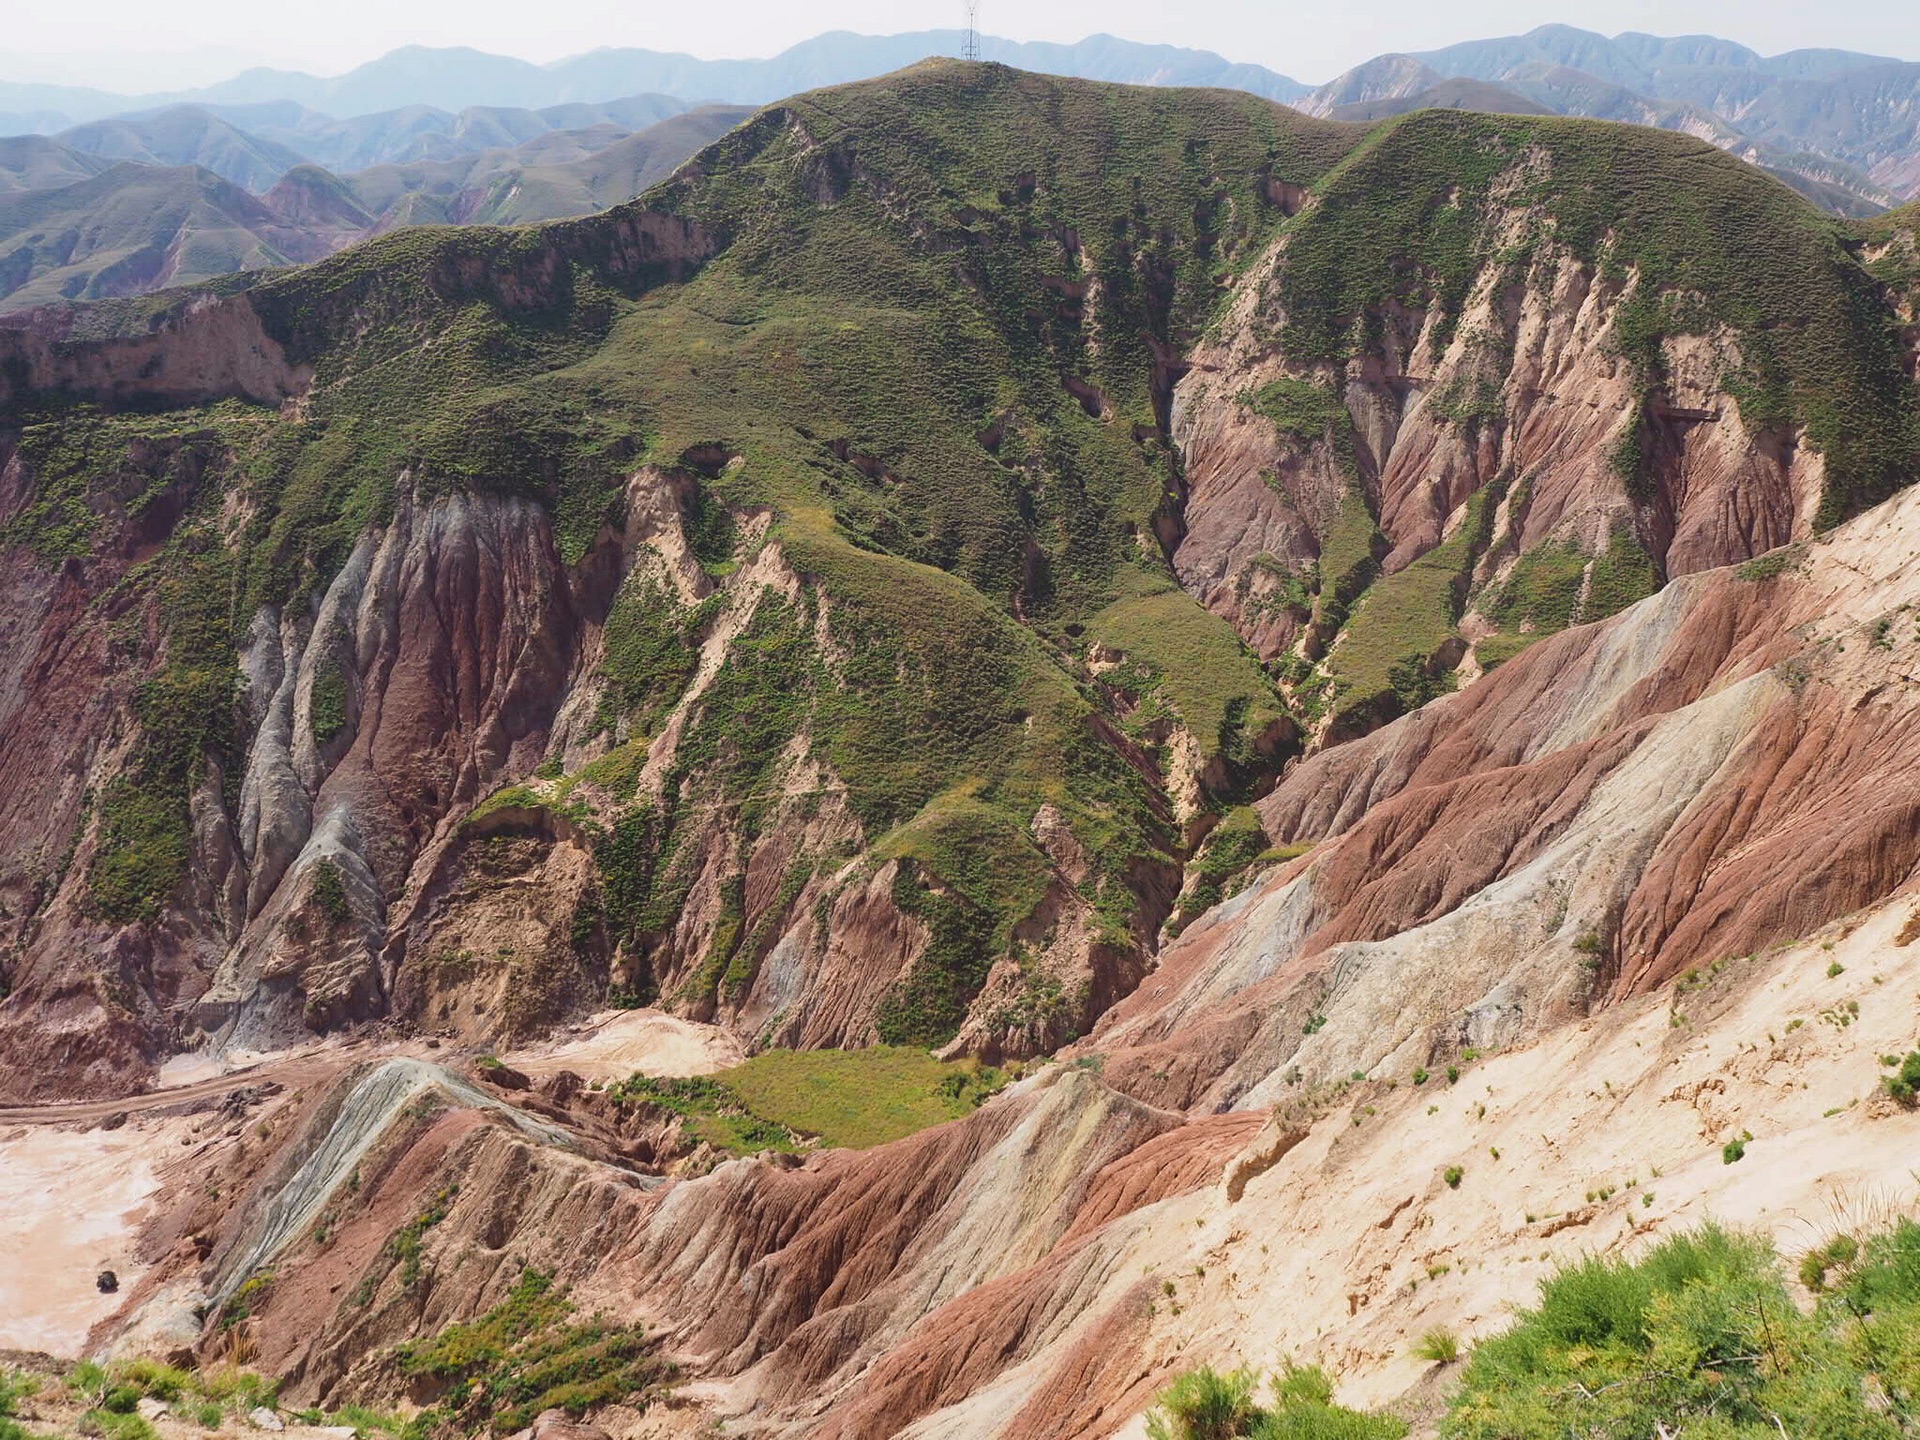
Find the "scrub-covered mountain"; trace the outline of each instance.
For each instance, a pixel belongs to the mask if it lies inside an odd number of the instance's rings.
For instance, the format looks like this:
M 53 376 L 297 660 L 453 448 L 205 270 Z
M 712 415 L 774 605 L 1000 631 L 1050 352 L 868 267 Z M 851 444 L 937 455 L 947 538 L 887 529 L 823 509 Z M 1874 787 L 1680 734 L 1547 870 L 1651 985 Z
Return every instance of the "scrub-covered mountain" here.
M 1912 479 L 1916 436 L 1896 299 L 1861 257 L 1866 241 L 1763 175 L 1695 140 L 1595 123 L 1427 112 L 1369 128 L 1309 120 L 1242 94 L 1114 88 L 944 62 L 771 107 L 636 205 L 535 231 L 415 230 L 214 302 L 187 294 L 79 312 L 6 336 L 7 674 L 0 676 L 6 917 L 5 1087 L 15 1093 L 121 1088 L 175 1046 L 268 1041 L 377 1018 L 484 1039 L 522 1036 L 605 1000 L 653 999 L 768 1045 L 949 1044 L 991 1057 L 1051 1051 L 1136 987 L 1158 948 L 1269 850 L 1253 801 L 1296 751 L 1361 732 L 1568 624 L 1609 613 L 1678 574 L 1749 557 L 1849 515 Z
M 1309 848 L 1182 933 L 1151 978 L 1068 1053 L 985 1101 L 950 1069 L 959 1118 L 869 1149 L 816 1148 L 735 1108 L 731 1164 L 688 1147 L 727 1099 L 808 1100 L 765 1081 L 830 1058 L 840 1084 L 811 1096 L 812 1125 L 862 1145 L 833 1115 L 900 1113 L 905 1052 L 778 1054 L 685 1082 L 631 1077 L 632 1053 L 578 1038 L 451 1074 L 428 1041 L 399 1056 L 334 1045 L 144 1099 L 7 1111 L 9 1160 L 76 1152 L 120 1159 L 49 1183 L 93 1213 L 92 1177 L 152 1163 L 167 1179 L 90 1342 L 121 1354 L 251 1355 L 292 1406 L 384 1405 L 425 1394 L 422 1362 L 468 1377 L 420 1425 L 476 1431 L 474 1393 L 514 1402 L 507 1424 L 564 1399 L 618 1435 L 919 1436 L 1097 1440 L 1141 1433 L 1140 1413 L 1180 1370 L 1282 1367 L 1296 1401 L 1308 1384 L 1385 1413 L 1365 1422 L 1304 1412 L 1284 1434 L 1477 1435 L 1555 1440 L 1574 1423 L 1735 1408 L 1735 1433 L 1899 1437 L 1915 1415 L 1913 1205 L 1920 790 L 1911 757 L 1920 709 L 1920 492 L 1909 489 L 1813 542 L 1679 582 L 1617 615 L 1541 643 L 1482 683 L 1297 767 L 1259 807 L 1268 831 Z M 1706 1220 L 1734 1229 L 1753 1264 L 1660 1269 L 1683 1305 L 1607 1278 L 1624 1259 L 1671 1253 Z M 591 1387 L 535 1400 L 570 1365 L 514 1366 L 610 1340 Z M 1535 1297 L 1560 1300 L 1547 1345 L 1495 1339 Z M 1891 1249 L 1905 1252 L 1896 1283 L 1857 1284 Z M 51 1124 L 117 1117 L 118 1130 L 74 1137 Z M 1615 1298 L 1598 1348 L 1589 1340 L 1593 1295 Z M 98 1231 L 57 1245 L 91 1260 Z
M 1117 90 L 949 65 L 775 107 L 641 205 L 537 232 L 410 232 L 98 348 L 19 339 L 10 362 L 9 555 L 28 589 L 7 746 L 40 780 L 9 801 L 12 1022 L 42 1037 L 8 1053 L 14 1087 L 70 1085 L 46 1055 L 50 1012 L 68 1014 L 103 1071 L 207 1032 L 247 1039 L 381 1015 L 496 1034 L 533 1028 L 607 994 L 658 997 L 780 1043 L 950 1040 L 972 1012 L 976 1044 L 1026 1050 L 1067 1039 L 1138 978 L 1213 808 L 1270 774 L 1293 734 L 1284 706 L 1230 629 L 1179 593 L 1166 559 L 1180 496 L 1163 417 L 1181 355 L 1210 313 L 1219 269 L 1250 257 L 1297 193 L 1359 137 L 1241 95 Z M 99 989 L 103 946 L 127 985 Z
M 89 178 L 55 188 L 0 192 L 0 308 L 18 310 L 65 302 L 136 294 L 236 273 L 318 259 L 338 248 L 349 237 L 282 216 L 275 207 L 208 171 L 192 166 L 158 167 L 123 160 Z
M 95 1302 L 93 1346 L 256 1363 L 293 1406 L 436 1401 L 418 1427 L 452 1436 L 568 1402 L 625 1435 L 1112 1437 L 1190 1366 L 1324 1364 L 1347 1401 L 1440 1420 L 1453 1351 L 1485 1340 L 1556 1266 L 1725 1219 L 1795 1245 L 1802 1287 L 1849 1295 L 1912 1180 L 1920 881 L 1920 506 L 1913 398 L 1920 272 L 1911 210 L 1854 230 L 1705 143 L 1593 123 L 1438 112 L 1338 127 L 1225 94 L 1118 90 L 950 64 L 772 107 L 640 204 L 540 230 L 416 230 L 221 298 L 190 292 L 90 307 L 6 333 L 0 771 L 6 1091 L 9 1157 L 68 1196 L 138 1166 L 164 1193 L 102 1229 L 126 1241 L 122 1290 Z M 1853 1435 L 1912 1413 L 1911 1284 L 1790 1332 L 1790 1369 L 1759 1366 L 1761 1305 L 1787 1302 L 1754 1249 L 1712 1372 Z M 1665 1341 L 1709 1325 L 1555 1345 L 1520 1434 L 1548 1436 L 1668 1365 Z M 382 1030 L 124 1099 L 169 1047 L 268 1043 L 373 1020 Z M 881 1038 L 1057 1060 L 993 1076 L 910 1052 L 739 1054 Z M 646 1015 L 523 1045 L 578 1011 L 647 997 L 717 1026 Z M 673 1032 L 631 1076 L 645 1028 Z

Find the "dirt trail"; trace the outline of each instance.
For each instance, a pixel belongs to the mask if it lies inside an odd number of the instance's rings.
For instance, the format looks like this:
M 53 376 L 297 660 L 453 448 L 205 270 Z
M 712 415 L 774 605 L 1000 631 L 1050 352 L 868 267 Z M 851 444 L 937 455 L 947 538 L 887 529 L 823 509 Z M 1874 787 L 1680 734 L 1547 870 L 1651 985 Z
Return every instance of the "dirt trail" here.
M 0 1107 L 0 1125 L 66 1125 L 105 1121 L 113 1117 L 165 1111 L 270 1081 L 292 1090 L 330 1081 L 355 1063 L 391 1055 L 418 1053 L 418 1047 L 383 1047 L 377 1051 L 362 1047 L 341 1047 L 267 1060 L 214 1077 L 132 1096 L 100 1100 Z

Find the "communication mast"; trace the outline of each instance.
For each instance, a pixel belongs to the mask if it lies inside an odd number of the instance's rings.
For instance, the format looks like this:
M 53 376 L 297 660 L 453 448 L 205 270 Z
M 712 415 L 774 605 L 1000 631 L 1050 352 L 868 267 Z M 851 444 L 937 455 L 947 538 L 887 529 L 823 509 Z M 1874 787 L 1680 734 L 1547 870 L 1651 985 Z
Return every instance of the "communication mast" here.
M 963 45 L 962 59 L 975 63 L 981 59 L 977 22 L 979 6 L 978 0 L 964 0 L 966 19 L 966 27 Z

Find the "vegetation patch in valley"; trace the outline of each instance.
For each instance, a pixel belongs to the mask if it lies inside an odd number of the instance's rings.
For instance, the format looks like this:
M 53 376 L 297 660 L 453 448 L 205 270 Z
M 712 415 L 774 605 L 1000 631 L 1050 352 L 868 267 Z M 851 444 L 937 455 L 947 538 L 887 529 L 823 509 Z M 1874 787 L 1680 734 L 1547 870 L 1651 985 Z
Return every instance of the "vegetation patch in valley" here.
M 1093 616 L 1088 625 L 1090 635 L 1145 666 L 1154 696 L 1165 700 L 1175 716 L 1194 738 L 1204 759 L 1218 755 L 1243 764 L 1253 759 L 1252 747 L 1273 725 L 1287 717 L 1287 709 L 1251 652 L 1226 620 L 1192 603 L 1186 593 L 1170 587 L 1150 595 L 1120 601 Z
M 1489 540 L 1493 512 L 1500 494 L 1490 487 L 1469 498 L 1464 519 L 1441 544 L 1372 586 L 1360 600 L 1343 636 L 1328 658 L 1327 668 L 1340 690 L 1339 709 L 1384 704 L 1390 714 L 1410 710 L 1452 688 L 1449 662 L 1443 654 L 1465 604 L 1474 566 Z
M 1182 896 L 1174 925 L 1176 931 L 1197 916 L 1243 889 L 1263 866 L 1289 861 L 1305 853 L 1309 846 L 1276 847 L 1271 844 L 1252 805 L 1240 805 L 1229 811 L 1208 835 L 1188 868 L 1188 886 Z
M 764 1149 L 793 1150 L 815 1143 L 828 1148 L 870 1148 L 964 1115 L 995 1093 L 1008 1079 L 1006 1072 L 965 1062 L 942 1062 L 921 1048 L 885 1045 L 857 1050 L 771 1050 L 715 1075 L 675 1079 L 636 1075 L 614 1087 L 615 1095 L 655 1104 L 688 1118 L 697 1136 L 727 1153 L 748 1154 Z

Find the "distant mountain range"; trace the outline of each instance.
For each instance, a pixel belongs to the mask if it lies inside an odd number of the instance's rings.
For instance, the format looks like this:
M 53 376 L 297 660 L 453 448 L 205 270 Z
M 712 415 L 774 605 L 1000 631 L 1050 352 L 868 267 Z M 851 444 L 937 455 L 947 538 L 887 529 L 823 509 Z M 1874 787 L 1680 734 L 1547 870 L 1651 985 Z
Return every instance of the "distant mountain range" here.
M 1920 195 L 1920 63 L 1832 49 L 1808 49 L 1767 57 L 1734 42 L 1705 36 L 1666 38 L 1630 33 L 1610 38 L 1564 25 L 1546 25 L 1519 36 L 1461 43 L 1435 51 L 1376 57 L 1295 101 L 1309 113 L 1347 118 L 1384 113 L 1383 105 L 1455 104 L 1445 82 L 1480 82 L 1462 108 L 1524 112 L 1527 104 L 1560 113 L 1638 123 L 1695 134 L 1777 173 L 1816 200 L 1847 213 L 1868 213 Z
M 370 233 L 417 223 L 514 223 L 585 213 L 631 198 L 770 99 L 887 72 L 960 49 L 961 32 L 937 30 L 881 37 L 826 33 L 766 60 L 712 61 L 639 49 L 603 49 L 545 66 L 465 48 L 405 47 L 334 78 L 259 68 L 194 92 L 132 96 L 74 87 L 0 83 L 0 155 L 0 309 L 132 291 L 326 254 Z M 1244 90 L 1328 118 L 1366 123 L 1425 107 L 1586 116 L 1686 132 L 1762 166 L 1828 210 L 1861 217 L 1920 196 L 1920 64 L 1840 50 L 1805 50 L 1769 57 L 1717 37 L 1603 36 L 1561 24 L 1518 35 L 1372 59 L 1319 87 L 1208 52 L 1096 36 L 1068 45 L 982 39 L 984 57 L 1025 69 L 1100 80 Z
M 314 130 L 315 150 L 332 154 L 346 136 L 351 154 L 381 161 L 342 176 L 277 142 L 243 130 L 204 107 L 179 106 L 144 117 L 91 123 L 56 136 L 0 138 L 0 311 L 138 293 L 233 273 L 311 261 L 376 233 L 411 224 L 517 223 L 591 213 L 638 195 L 753 112 L 748 107 L 706 106 L 683 110 L 661 97 L 640 97 L 623 105 L 545 113 L 546 121 L 589 120 L 583 128 L 538 130 L 517 144 L 494 143 L 533 128 L 530 112 L 446 113 L 424 108 Z M 637 130 L 615 117 L 638 119 L 664 109 L 667 117 Z
M 822 34 L 768 59 L 708 61 L 688 55 L 629 48 L 604 48 L 544 66 L 462 47 L 404 47 L 333 78 L 260 67 L 199 90 L 132 96 L 76 87 L 0 82 L 0 131 L 51 133 L 91 119 L 179 103 L 233 106 L 291 102 L 333 116 L 362 115 L 422 105 L 454 111 L 480 106 L 534 109 L 655 93 L 694 102 L 764 103 L 812 88 L 885 73 L 928 57 L 958 54 L 964 35 L 951 29 L 866 37 L 843 31 Z M 1291 103 L 1312 87 L 1257 65 L 1234 64 L 1211 52 L 1131 42 L 1098 34 L 1074 44 L 1022 43 L 985 36 L 982 57 L 1029 70 L 1124 82 L 1233 88 Z

